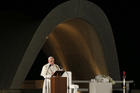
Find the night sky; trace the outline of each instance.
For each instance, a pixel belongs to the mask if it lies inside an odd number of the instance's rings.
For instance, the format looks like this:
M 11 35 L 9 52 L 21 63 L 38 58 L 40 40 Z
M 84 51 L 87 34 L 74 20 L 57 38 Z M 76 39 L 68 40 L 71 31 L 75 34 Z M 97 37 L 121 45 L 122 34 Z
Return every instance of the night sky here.
M 114 35 L 118 54 L 120 69 L 121 74 L 122 76 L 122 71 L 126 71 L 126 75 L 127 80 L 134 80 L 135 82 L 135 84 L 133 84 L 133 88 L 139 88 L 140 90 L 140 83 L 139 79 L 140 77 L 139 73 L 140 73 L 139 67 L 140 69 L 139 62 L 140 62 L 139 57 L 139 37 L 140 37 L 138 33 L 139 31 L 138 24 L 138 7 L 133 5 L 132 2 L 130 2 L 122 0 L 88 0 L 91 1 L 98 5 L 105 13 L 108 18 L 113 30 Z M 44 18 L 51 10 L 52 9 L 59 4 L 68 0 L 36 0 L 32 1 L 26 0 L 13 0 L 9 1 L 5 0 L 4 2 L 0 1 L 0 12 L 8 11 L 16 13 L 21 13 L 28 16 L 32 17 L 33 20 L 40 20 Z

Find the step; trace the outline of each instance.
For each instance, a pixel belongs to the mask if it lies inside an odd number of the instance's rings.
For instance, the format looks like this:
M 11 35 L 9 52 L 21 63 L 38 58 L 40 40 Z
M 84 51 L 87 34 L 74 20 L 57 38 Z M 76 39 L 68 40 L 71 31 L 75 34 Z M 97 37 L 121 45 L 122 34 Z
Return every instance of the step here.
M 0 93 L 42 93 L 42 89 L 0 89 Z

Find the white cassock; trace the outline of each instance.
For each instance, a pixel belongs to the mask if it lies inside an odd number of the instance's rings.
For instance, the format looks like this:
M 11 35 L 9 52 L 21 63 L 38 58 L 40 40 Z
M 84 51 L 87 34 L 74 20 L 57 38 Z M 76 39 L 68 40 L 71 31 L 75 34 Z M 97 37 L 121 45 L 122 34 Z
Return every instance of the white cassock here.
M 51 65 L 50 64 L 49 62 L 47 65 L 46 63 L 43 67 L 41 72 L 41 76 L 45 77 L 44 78 L 43 88 L 42 93 L 51 93 L 51 83 L 50 79 L 53 74 L 58 70 L 60 70 L 59 66 L 55 64 Z

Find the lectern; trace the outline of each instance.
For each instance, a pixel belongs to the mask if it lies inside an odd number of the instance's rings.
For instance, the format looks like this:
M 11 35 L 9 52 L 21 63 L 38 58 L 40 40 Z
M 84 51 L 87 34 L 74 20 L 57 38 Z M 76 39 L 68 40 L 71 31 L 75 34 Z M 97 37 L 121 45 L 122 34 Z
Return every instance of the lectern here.
M 63 72 L 57 72 L 55 73 L 60 73 L 55 76 L 51 77 L 51 93 L 67 93 L 67 77 L 61 77 L 60 74 L 61 73 Z

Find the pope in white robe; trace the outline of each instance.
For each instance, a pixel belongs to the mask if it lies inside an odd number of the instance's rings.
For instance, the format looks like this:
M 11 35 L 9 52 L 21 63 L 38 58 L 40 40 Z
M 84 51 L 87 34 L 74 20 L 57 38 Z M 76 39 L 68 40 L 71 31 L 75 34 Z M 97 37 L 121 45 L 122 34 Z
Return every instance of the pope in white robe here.
M 48 60 L 48 64 L 45 64 L 42 69 L 41 74 L 42 77 L 43 75 L 44 79 L 43 88 L 42 93 L 51 93 L 51 80 L 50 79 L 53 74 L 58 70 L 60 70 L 59 66 L 55 64 L 54 63 L 54 58 L 53 57 L 49 57 Z

